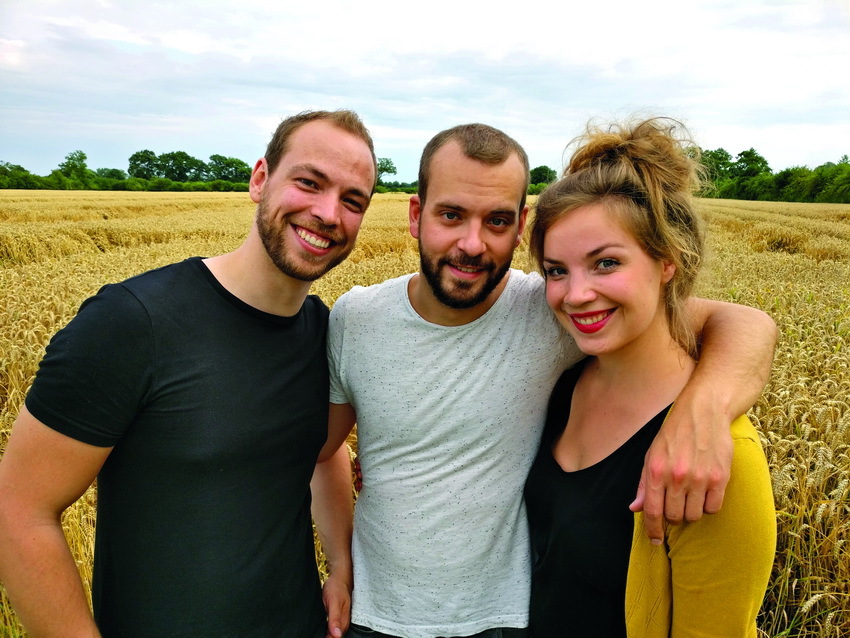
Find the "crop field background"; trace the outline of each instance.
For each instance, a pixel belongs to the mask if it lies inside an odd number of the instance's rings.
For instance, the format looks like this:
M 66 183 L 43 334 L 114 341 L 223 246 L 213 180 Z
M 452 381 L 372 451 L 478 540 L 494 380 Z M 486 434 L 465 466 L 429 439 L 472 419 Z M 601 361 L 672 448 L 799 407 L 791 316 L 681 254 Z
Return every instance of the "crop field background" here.
M 700 284 L 699 295 L 759 307 L 775 319 L 781 333 L 771 379 L 751 415 L 760 432 L 772 474 L 779 535 L 773 573 L 759 621 L 762 636 L 842 637 L 850 635 L 850 310 L 850 205 L 792 204 L 703 199 L 702 208 L 709 223 L 711 255 Z M 245 193 L 143 193 L 0 190 L 0 455 L 49 338 L 72 318 L 81 302 L 106 283 L 194 255 L 210 256 L 236 248 L 247 232 L 255 208 Z M 330 305 L 354 284 L 367 285 L 418 269 L 417 245 L 407 232 L 407 195 L 375 196 L 352 256 L 312 288 Z M 92 487 L 63 517 L 64 529 L 87 588 L 91 577 L 96 490 Z M 0 587 L 0 637 L 24 635 Z M 523 246 L 513 262 L 517 268 L 531 269 Z

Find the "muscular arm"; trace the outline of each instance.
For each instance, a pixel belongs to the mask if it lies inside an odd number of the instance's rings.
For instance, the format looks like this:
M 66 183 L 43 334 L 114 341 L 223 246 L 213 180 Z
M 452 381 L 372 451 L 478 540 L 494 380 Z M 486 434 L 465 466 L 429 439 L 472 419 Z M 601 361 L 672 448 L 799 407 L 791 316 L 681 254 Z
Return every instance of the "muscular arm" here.
M 328 637 L 339 638 L 344 634 L 350 622 L 350 608 L 353 574 L 350 549 L 353 523 L 353 506 L 351 465 L 348 448 L 344 443 L 355 422 L 355 414 L 351 404 L 330 404 L 328 441 L 321 452 L 311 481 L 312 499 L 312 512 L 322 546 L 329 563 L 330 574 L 323 588 L 323 599 L 328 617 Z
M 777 328 L 769 316 L 754 308 L 716 301 L 691 299 L 687 308 L 693 318 L 695 332 L 701 336 L 700 358 L 694 374 L 676 401 L 665 423 L 648 452 L 637 497 L 632 506 L 633 510 L 643 509 L 647 534 L 658 544 L 663 537 L 662 514 L 670 523 L 699 520 L 703 513 L 716 513 L 722 505 L 732 459 L 732 444 L 728 425 L 756 402 L 769 376 L 777 337 Z
M 48 428 L 23 408 L 14 426 L 0 465 L 0 578 L 23 625 L 32 637 L 95 637 L 100 635 L 92 618 L 76 565 L 62 531 L 60 520 L 62 512 L 83 494 L 94 480 L 112 449 L 82 443 Z

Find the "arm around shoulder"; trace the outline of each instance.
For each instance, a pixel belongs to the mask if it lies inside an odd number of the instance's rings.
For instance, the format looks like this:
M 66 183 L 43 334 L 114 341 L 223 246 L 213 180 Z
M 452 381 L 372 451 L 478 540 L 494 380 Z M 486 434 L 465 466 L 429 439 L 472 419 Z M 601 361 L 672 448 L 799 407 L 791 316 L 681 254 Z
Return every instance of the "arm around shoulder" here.
M 688 310 L 693 319 L 695 331 L 700 341 L 700 353 L 697 368 L 689 385 L 712 386 L 714 399 L 728 416 L 727 424 L 748 410 L 758 399 L 770 375 L 778 333 L 775 323 L 771 317 L 762 311 L 751 307 L 713 300 L 691 298 L 688 304 Z
M 648 535 L 660 542 L 662 532 L 662 515 L 673 523 L 698 520 L 704 512 L 713 514 L 721 509 L 733 454 L 729 426 L 733 419 L 747 411 L 757 400 L 769 377 L 777 335 L 775 323 L 766 313 L 750 307 L 704 299 L 689 299 L 688 309 L 701 344 L 699 359 L 694 373 L 674 404 L 665 423 L 648 453 L 639 492 L 632 509 L 644 509 Z

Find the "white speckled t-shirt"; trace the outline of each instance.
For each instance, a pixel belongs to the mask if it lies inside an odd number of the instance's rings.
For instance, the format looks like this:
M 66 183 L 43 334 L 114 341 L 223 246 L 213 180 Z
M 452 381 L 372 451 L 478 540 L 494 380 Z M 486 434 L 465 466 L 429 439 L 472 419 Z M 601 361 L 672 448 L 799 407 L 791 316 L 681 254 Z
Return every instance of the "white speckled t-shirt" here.
M 355 581 L 352 622 L 405 638 L 469 635 L 494 627 L 525 627 L 528 621 L 531 557 L 522 488 L 538 448 L 550 393 L 561 372 L 583 356 L 560 328 L 546 304 L 542 277 L 512 269 L 506 288 L 486 314 L 467 325 L 448 327 L 425 322 L 412 308 L 407 293 L 408 275 L 366 288 L 356 287 L 339 299 L 331 312 L 328 340 L 332 403 L 351 403 L 356 411 L 363 486 L 356 507 L 352 549 Z

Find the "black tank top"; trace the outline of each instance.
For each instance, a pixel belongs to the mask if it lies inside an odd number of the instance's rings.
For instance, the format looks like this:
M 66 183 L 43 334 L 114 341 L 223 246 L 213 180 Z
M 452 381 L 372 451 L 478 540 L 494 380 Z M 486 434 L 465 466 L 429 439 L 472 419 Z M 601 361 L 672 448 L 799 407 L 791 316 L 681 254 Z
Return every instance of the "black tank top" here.
M 597 464 L 572 472 L 564 472 L 552 455 L 552 446 L 564 429 L 568 418 L 572 394 L 583 365 L 579 364 L 564 373 L 553 390 L 541 446 L 526 483 L 525 496 L 530 526 L 533 562 L 530 625 L 533 636 L 571 635 L 587 637 L 625 638 L 625 588 L 635 516 L 628 508 L 635 496 L 646 453 L 662 424 L 669 406 L 646 424 L 619 448 Z

